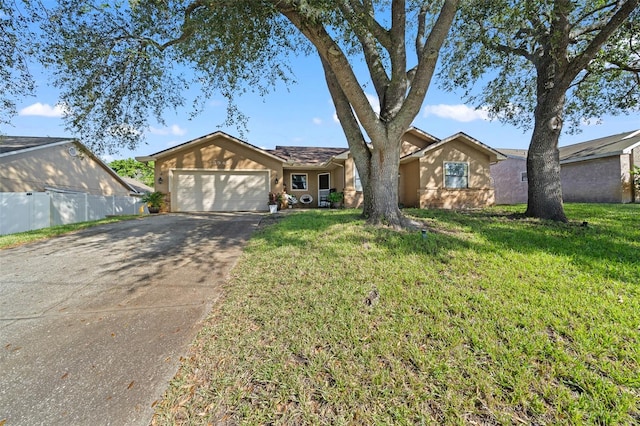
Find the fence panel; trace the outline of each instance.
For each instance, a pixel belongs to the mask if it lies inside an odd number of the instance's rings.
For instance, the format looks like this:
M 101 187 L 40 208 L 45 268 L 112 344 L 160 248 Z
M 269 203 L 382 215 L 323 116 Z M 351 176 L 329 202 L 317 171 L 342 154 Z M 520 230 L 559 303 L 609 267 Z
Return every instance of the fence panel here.
M 0 235 L 3 235 L 48 227 L 50 223 L 50 203 L 48 194 L 36 192 L 22 192 L 20 193 L 0 193 Z
M 117 196 L 103 196 L 84 194 L 54 193 L 35 192 L 33 193 L 0 193 L 0 235 L 26 231 L 60 225 L 101 219 L 111 215 L 130 215 L 148 213 L 145 205 L 137 197 Z
M 86 194 L 51 193 L 50 193 L 52 209 L 52 219 L 51 226 L 76 223 L 87 221 Z

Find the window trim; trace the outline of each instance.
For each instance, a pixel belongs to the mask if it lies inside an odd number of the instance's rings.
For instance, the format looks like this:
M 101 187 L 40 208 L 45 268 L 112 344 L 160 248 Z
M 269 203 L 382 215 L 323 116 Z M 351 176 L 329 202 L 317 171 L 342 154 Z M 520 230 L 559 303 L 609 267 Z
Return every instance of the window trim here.
M 469 189 L 469 162 L 461 161 L 444 161 L 443 164 L 443 185 L 445 189 L 454 189 L 452 190 L 461 189 Z M 447 177 L 450 175 L 447 175 L 447 164 L 465 164 L 465 172 L 466 172 L 464 176 L 453 176 L 456 177 L 466 177 L 466 186 L 462 187 L 454 186 L 447 186 Z
M 356 166 L 354 161 L 353 166 L 353 182 L 354 190 L 357 192 L 363 192 L 363 189 L 361 180 Z
M 290 178 L 290 190 L 293 191 L 308 191 L 309 186 L 308 177 L 308 173 L 291 173 Z M 305 187 L 301 189 L 294 188 L 293 182 L 294 176 L 304 176 L 304 185 Z

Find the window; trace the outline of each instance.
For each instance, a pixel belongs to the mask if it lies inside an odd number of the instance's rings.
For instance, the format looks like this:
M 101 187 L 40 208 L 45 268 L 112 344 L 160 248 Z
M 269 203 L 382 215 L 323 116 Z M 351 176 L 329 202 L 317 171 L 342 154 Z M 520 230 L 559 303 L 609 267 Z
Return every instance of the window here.
M 445 176 L 445 188 L 468 188 L 468 163 L 458 162 L 444 162 Z
M 527 172 L 522 172 L 521 175 L 521 182 L 528 182 L 528 179 Z
M 355 191 L 362 192 L 363 190 L 362 185 L 358 171 L 354 163 L 354 169 L 353 167 L 354 173 L 354 185 Z
M 307 174 L 292 174 L 291 177 L 291 189 L 294 190 L 306 190 L 308 189 L 307 182 Z

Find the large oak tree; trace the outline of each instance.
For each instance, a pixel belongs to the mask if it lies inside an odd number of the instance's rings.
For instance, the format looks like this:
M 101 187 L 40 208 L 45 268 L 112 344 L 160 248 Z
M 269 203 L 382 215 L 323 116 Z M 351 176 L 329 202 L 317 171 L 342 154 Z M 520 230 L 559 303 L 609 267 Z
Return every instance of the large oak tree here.
M 183 105 L 185 90 L 198 86 L 202 96 L 195 104 L 197 111 L 203 99 L 220 92 L 229 99 L 229 120 L 245 120 L 233 101 L 237 93 L 250 89 L 268 91 L 279 80 L 292 78 L 286 57 L 290 53 L 313 53 L 319 56 L 326 78 L 326 82 L 361 178 L 364 194 L 364 213 L 371 222 L 402 226 L 404 219 L 397 205 L 397 183 L 401 138 L 420 110 L 432 78 L 440 50 L 456 13 L 459 0 L 421 1 L 400 0 L 384 1 L 362 0 L 171 0 L 116 2 L 76 0 L 61 0 L 57 9 L 52 11 L 46 33 L 50 36 L 47 48 L 49 63 L 57 69 L 56 83 L 63 89 L 63 99 L 70 109 L 69 126 L 95 149 L 136 145 L 151 115 L 160 120 L 166 108 Z M 373 87 L 379 100 L 379 113 L 372 107 L 364 91 L 364 87 Z M 359 63 L 365 63 L 366 72 L 357 72 Z
M 528 128 L 533 127 L 527 162 L 528 184 L 528 206 L 525 215 L 566 222 L 562 198 L 558 144 L 562 129 L 573 131 L 590 119 L 595 120 L 606 114 L 637 111 L 640 104 L 640 13 L 637 0 L 615 1 L 591 0 L 546 0 L 542 1 L 524 0 L 470 0 L 465 3 L 453 30 L 442 73 L 444 86 L 449 88 L 464 87 L 467 98 L 488 109 L 494 118 Z M 479 80 L 489 81 L 479 94 L 472 89 Z

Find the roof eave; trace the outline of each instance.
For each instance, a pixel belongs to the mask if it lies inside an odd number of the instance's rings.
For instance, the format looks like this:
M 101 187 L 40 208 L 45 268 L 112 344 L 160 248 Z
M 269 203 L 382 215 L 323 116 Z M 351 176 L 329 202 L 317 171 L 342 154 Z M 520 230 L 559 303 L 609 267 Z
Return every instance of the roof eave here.
M 3 157 L 31 152 L 43 149 L 49 148 L 66 144 L 76 142 L 76 139 L 67 139 L 49 144 L 45 144 L 27 148 L 11 151 L 4 153 L 0 153 L 0 158 Z

